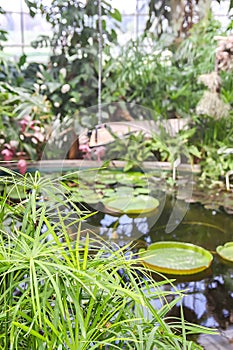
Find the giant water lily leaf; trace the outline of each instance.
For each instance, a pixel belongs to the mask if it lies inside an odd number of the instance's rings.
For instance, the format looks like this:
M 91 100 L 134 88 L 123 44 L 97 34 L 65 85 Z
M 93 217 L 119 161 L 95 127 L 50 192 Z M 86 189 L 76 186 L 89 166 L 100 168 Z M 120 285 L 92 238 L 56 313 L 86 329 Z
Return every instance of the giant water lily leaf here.
M 213 257 L 211 253 L 203 248 L 192 244 L 180 242 L 163 241 L 154 243 L 146 250 L 140 250 L 139 254 L 143 264 L 148 267 L 156 271 L 169 274 L 178 274 L 176 275 L 193 274 L 204 270 L 209 267 L 213 259 Z
M 106 209 L 111 212 L 119 214 L 125 213 L 128 214 L 139 214 L 146 213 L 150 212 L 154 210 L 159 206 L 159 202 L 157 199 L 150 196 L 142 195 L 136 197 L 124 196 L 123 196 L 109 200 L 105 202 Z
M 228 242 L 223 245 L 225 246 L 218 246 L 216 249 L 217 252 L 219 256 L 226 260 L 233 262 L 233 242 Z

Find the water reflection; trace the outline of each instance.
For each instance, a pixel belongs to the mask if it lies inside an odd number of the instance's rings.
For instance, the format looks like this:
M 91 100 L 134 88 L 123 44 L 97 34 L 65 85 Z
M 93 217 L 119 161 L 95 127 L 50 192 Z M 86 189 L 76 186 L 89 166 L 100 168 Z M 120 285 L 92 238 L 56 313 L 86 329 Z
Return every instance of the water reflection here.
M 149 216 L 143 217 L 131 217 L 124 215 L 118 217 L 105 214 L 96 217 L 91 223 L 95 222 L 96 227 L 100 227 L 100 235 L 104 238 L 116 240 L 118 244 L 122 245 L 127 243 L 135 238 L 142 243 L 146 244 L 150 244 L 157 241 L 180 241 L 187 242 L 199 245 L 211 251 L 214 255 L 213 263 L 209 269 L 201 273 L 188 276 L 171 276 L 176 278 L 176 287 L 180 290 L 186 290 L 184 298 L 182 302 L 185 318 L 191 322 L 196 322 L 204 326 L 225 329 L 230 326 L 233 322 L 233 263 L 227 263 L 216 255 L 216 246 L 222 245 L 228 241 L 232 241 L 233 223 L 232 217 L 219 210 L 206 210 L 202 206 L 195 204 L 191 204 L 189 210 L 180 225 L 171 233 L 166 233 L 165 230 L 168 218 L 172 209 L 171 201 L 168 198 L 165 209 L 153 227 L 150 225 L 154 218 Z M 169 313 L 171 317 L 176 317 L 180 313 L 178 305 Z M 166 287 L 172 289 L 171 285 Z
M 147 217 L 142 217 L 132 218 L 125 214 L 119 217 L 115 217 L 107 214 L 105 214 L 103 218 L 100 221 L 101 228 L 100 229 L 100 233 L 103 234 L 107 234 L 109 238 L 111 238 L 111 234 L 110 235 L 107 229 L 109 228 L 110 234 L 113 230 L 113 226 L 117 235 L 117 236 L 122 238 L 122 240 L 124 236 L 126 239 L 132 237 L 134 231 L 137 231 L 140 235 L 145 235 L 149 232 L 149 228 L 148 221 Z

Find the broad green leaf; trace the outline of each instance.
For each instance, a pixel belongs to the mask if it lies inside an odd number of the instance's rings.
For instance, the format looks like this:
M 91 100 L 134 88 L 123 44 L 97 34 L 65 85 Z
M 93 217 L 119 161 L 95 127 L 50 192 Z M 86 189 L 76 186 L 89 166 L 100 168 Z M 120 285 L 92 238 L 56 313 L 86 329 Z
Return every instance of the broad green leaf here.
M 210 265 L 213 259 L 213 257 L 211 253 L 203 248 L 192 244 L 180 242 L 163 241 L 154 243 L 149 246 L 148 250 L 141 250 L 140 254 L 143 264 L 148 267 L 152 269 L 163 273 L 174 274 L 193 274 L 207 269 Z
M 121 196 L 112 200 L 108 201 L 106 205 L 107 210 L 116 213 L 136 214 L 147 213 L 153 211 L 158 208 L 159 202 L 157 199 L 150 196 L 142 195 L 136 196 L 138 197 Z

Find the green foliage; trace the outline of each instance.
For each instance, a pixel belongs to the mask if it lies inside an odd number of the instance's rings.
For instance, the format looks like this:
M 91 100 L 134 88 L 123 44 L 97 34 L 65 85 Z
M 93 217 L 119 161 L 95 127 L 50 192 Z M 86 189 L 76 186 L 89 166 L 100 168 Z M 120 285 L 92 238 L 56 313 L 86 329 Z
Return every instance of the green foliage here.
M 193 164 L 195 160 L 201 158 L 201 154 L 197 146 L 191 143 L 190 141 L 196 134 L 196 129 L 194 128 L 183 130 L 173 136 L 165 130 L 165 128 L 161 126 L 159 132 L 152 132 L 150 138 L 146 139 L 144 133 L 140 132 L 137 134 L 131 134 L 123 138 L 119 138 L 115 136 L 115 140 L 114 143 L 110 144 L 107 151 L 107 159 L 117 159 L 124 160 L 126 164 L 123 171 L 128 171 L 142 166 L 142 162 L 148 160 L 167 161 L 173 164 L 177 160 Z
M 108 62 L 108 67 L 106 70 L 105 87 L 103 93 L 103 99 L 107 102 L 118 101 L 122 96 L 129 102 L 133 102 L 153 110 L 157 119 L 159 116 L 168 117 L 173 117 L 175 114 L 185 114 L 190 106 L 189 92 L 185 83 L 184 78 L 180 71 L 173 63 L 172 53 L 168 51 L 163 53 L 168 56 L 161 59 L 161 51 L 154 50 L 152 53 L 147 53 L 140 47 L 134 47 L 135 43 L 132 42 L 122 54 L 118 61 L 113 60 Z
M 43 146 L 46 142 L 45 130 L 44 126 L 51 121 L 51 117 L 49 105 L 43 96 L 37 93 L 33 93 L 21 87 L 14 87 L 11 85 L 3 82 L 0 86 L 0 99 L 1 103 L 0 114 L 0 133 L 1 141 L 0 148 L 1 152 L 6 147 L 11 149 L 14 155 L 14 159 L 18 159 L 17 153 L 21 153 L 21 156 L 35 160 L 40 159 Z M 11 145 L 12 141 L 14 144 L 13 148 Z
M 150 142 L 146 140 L 143 132 L 139 132 L 138 134 L 131 134 L 122 138 L 120 138 L 114 135 L 115 139 L 114 143 L 110 144 L 107 150 L 107 154 L 106 155 L 107 159 L 119 159 L 125 161 L 126 165 L 124 167 L 124 172 L 131 170 L 135 168 L 141 168 L 142 162 L 154 156 L 150 149 Z
M 7 39 L 8 33 L 8 32 L 2 29 L 0 29 L 0 50 L 4 49 L 3 48 L 1 41 L 2 42 L 6 42 L 8 38 Z M 5 14 L 5 12 L 1 6 L 0 7 L 0 14 Z
M 189 143 L 189 141 L 194 134 L 195 134 L 196 130 L 195 128 L 184 130 L 179 131 L 176 135 L 172 136 L 161 127 L 160 130 L 162 131 L 159 133 L 153 134 L 152 140 L 150 146 L 151 151 L 152 151 L 158 155 L 160 161 L 170 161 L 173 165 L 176 160 L 183 160 L 189 161 L 192 165 L 194 162 L 194 157 L 198 158 L 202 157 L 197 147 Z
M 222 100 L 226 103 L 231 105 L 231 111 L 233 107 L 233 94 L 231 93 L 233 90 L 233 78 L 232 74 L 229 74 L 229 72 L 223 72 L 225 71 L 221 72 L 220 71 L 221 83 L 221 88 L 220 93 Z
M 199 75 L 213 71 L 215 66 L 215 52 L 217 43 L 214 37 L 218 35 L 222 34 L 221 23 L 213 18 L 213 17 L 210 13 L 208 17 L 195 25 L 193 27 L 190 31 L 190 35 L 184 40 L 183 39 L 175 52 L 177 62 L 180 67 L 191 70 L 193 67 L 192 77 L 196 80 Z
M 72 115 L 77 109 L 92 106 L 97 104 L 98 70 L 98 48 L 99 40 L 98 17 L 97 19 L 98 9 L 97 2 L 93 1 L 88 1 L 84 3 L 76 0 L 71 2 L 53 0 L 49 7 L 40 2 L 32 1 L 26 1 L 29 7 L 31 15 L 34 16 L 36 12 L 40 11 L 47 21 L 51 24 L 53 32 L 52 37 L 41 36 L 32 43 L 34 48 L 51 46 L 53 54 L 50 58 L 50 63 L 49 67 L 43 67 L 40 70 L 38 83 L 40 84 L 42 93 L 45 94 L 52 104 L 54 114 L 59 113 L 61 117 L 67 115 Z M 117 37 L 116 31 L 117 23 L 121 21 L 121 15 L 118 10 L 114 9 L 107 1 L 102 1 L 102 8 L 103 46 L 106 55 L 109 55 L 109 47 L 116 43 Z
M 103 98 L 105 102 L 117 101 L 122 97 L 128 102 L 133 102 L 153 110 L 155 119 L 162 118 L 166 118 L 186 117 L 195 114 L 195 109 L 204 91 L 204 86 L 198 85 L 198 76 L 214 70 L 216 42 L 214 40 L 214 36 L 221 33 L 220 23 L 210 17 L 194 26 L 190 32 L 190 36 L 184 39 L 180 45 L 168 44 L 161 39 L 158 43 L 154 42 L 150 52 L 140 43 L 131 42 L 122 51 L 120 56 L 117 60 L 114 58 L 106 63 L 104 82 L 105 87 L 103 93 Z
M 231 113 L 228 117 L 217 120 L 210 117 L 204 117 L 197 119 L 197 133 L 195 138 L 190 141 L 196 144 L 201 152 L 201 158 L 202 174 L 201 178 L 203 181 L 210 180 L 214 181 L 218 181 L 222 178 L 224 178 L 227 171 L 232 169 L 233 155 L 232 145 L 233 141 L 233 116 Z
M 182 297 L 182 293 L 177 291 L 170 281 L 165 279 L 160 282 L 155 282 L 147 271 L 141 265 L 135 266 L 137 262 L 128 246 L 113 249 L 108 243 L 90 239 L 88 232 L 83 236 L 80 223 L 88 217 L 88 213 L 83 213 L 72 203 L 60 185 L 58 180 L 40 178 L 39 174 L 17 177 L 8 170 L 0 168 L 8 174 L 0 179 L 2 186 L 12 184 L 16 189 L 23 186 L 25 195 L 23 200 L 16 204 L 9 204 L 9 194 L 4 191 L 1 198 L 0 265 L 0 323 L 1 329 L 0 346 L 4 349 L 65 349 L 76 350 L 109 348 L 118 349 L 171 349 L 202 349 L 198 345 L 186 339 L 189 334 L 207 332 L 205 328 L 187 324 L 184 319 L 166 322 L 166 314 Z M 69 233 L 75 227 L 76 240 L 72 242 Z M 38 202 L 41 192 L 47 194 L 47 200 Z M 154 301 L 159 299 L 162 304 L 160 308 L 154 308 Z M 172 301 L 168 304 L 167 297 L 172 296 Z M 43 230 L 46 223 L 47 231 Z M 167 289 L 163 288 L 166 283 Z M 119 272 L 123 270 L 123 275 Z
M 225 178 L 227 171 L 232 170 L 233 158 L 233 149 L 229 147 L 229 148 L 224 144 L 220 142 L 216 142 L 213 146 L 207 145 L 203 147 L 204 156 L 201 163 L 202 169 L 201 181 L 207 182 L 210 181 L 213 183 Z
M 0 92 L 0 137 L 1 141 L 0 150 L 2 150 L 4 142 L 5 143 L 11 142 L 9 141 L 12 140 L 18 140 L 19 137 L 17 131 L 17 124 L 14 119 L 14 106 L 8 103 L 6 105 L 6 102 L 9 98 L 9 94 L 1 89 Z
M 196 117 L 196 107 L 206 89 L 204 85 L 198 83 L 199 76 L 213 71 L 215 66 L 216 35 L 224 34 L 219 22 L 210 14 L 198 23 L 188 29 L 189 35 L 183 39 L 168 41 L 164 34 L 156 42 L 152 35 L 144 36 L 142 41 L 131 42 L 119 52 L 117 58 L 112 56 L 117 40 L 116 30 L 121 20 L 121 14 L 106 1 L 102 1 L 102 15 L 104 56 L 103 65 L 103 101 L 109 103 L 122 100 L 149 108 L 154 119 L 160 121 L 171 118 L 189 118 L 198 132 L 189 134 L 185 131 L 172 138 L 162 130 L 149 142 L 144 140 L 142 135 L 131 135 L 124 139 L 119 139 L 111 146 L 108 154 L 110 158 L 121 157 L 126 161 L 125 171 L 139 167 L 143 161 L 157 158 L 158 160 L 174 162 L 182 154 L 184 159 L 193 162 L 201 162 L 204 173 L 203 178 L 218 178 L 231 168 L 231 156 L 219 153 L 215 150 L 232 147 L 232 109 L 226 121 L 214 121 L 207 116 Z M 28 114 L 35 120 L 39 121 L 43 129 L 54 120 L 60 118 L 72 127 L 73 116 L 80 116 L 80 109 L 92 106 L 97 104 L 98 60 L 99 35 L 98 30 L 97 2 L 93 1 L 80 2 L 76 0 L 68 2 L 53 0 L 51 6 L 44 5 L 42 1 L 27 0 L 31 16 L 35 16 L 40 11 L 51 25 L 53 30 L 52 37 L 41 36 L 33 44 L 35 48 L 49 46 L 54 50 L 48 65 L 31 64 L 26 67 L 26 57 L 22 56 L 17 64 L 12 63 L 2 51 L 0 59 L 1 102 L 0 113 L 1 143 L 8 143 L 12 140 L 17 140 L 20 145 L 20 151 L 24 151 L 33 159 L 40 158 L 41 148 L 32 143 L 32 135 L 21 140 L 18 122 Z M 233 107 L 233 77 L 227 72 L 220 72 L 221 80 L 220 99 Z M 165 17 L 170 21 L 173 14 L 168 11 L 172 3 L 168 0 L 166 9 L 155 1 L 150 1 L 150 26 L 153 15 Z M 82 118 L 81 124 L 90 127 L 96 122 L 96 113 L 91 114 Z M 151 43 L 149 51 L 145 44 Z M 226 131 L 227 137 L 222 134 Z
M 13 85 L 14 86 L 20 86 L 24 80 L 23 75 L 21 71 L 19 66 L 2 51 L 0 51 L 0 82 L 6 82 Z

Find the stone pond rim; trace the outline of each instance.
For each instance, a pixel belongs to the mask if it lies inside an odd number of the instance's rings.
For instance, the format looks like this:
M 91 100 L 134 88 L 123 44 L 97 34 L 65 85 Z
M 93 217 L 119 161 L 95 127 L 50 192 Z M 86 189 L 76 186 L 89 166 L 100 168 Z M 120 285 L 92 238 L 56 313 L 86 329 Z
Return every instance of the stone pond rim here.
M 68 171 L 75 170 L 100 168 L 105 163 L 92 160 L 84 160 L 80 159 L 74 160 L 66 160 L 59 159 L 57 160 L 52 160 L 30 161 L 27 162 L 29 172 L 34 172 L 38 170 L 41 172 L 47 172 L 45 173 L 64 171 Z M 144 161 L 146 162 L 142 162 L 141 169 L 150 170 L 172 171 L 173 167 L 170 162 Z M 179 172 L 198 174 L 202 173 L 200 165 L 196 164 L 192 165 L 183 163 L 178 166 Z M 123 161 L 113 160 L 109 163 L 108 168 L 113 169 L 123 169 L 126 163 Z M 9 168 L 13 170 L 17 170 L 17 162 L 1 162 L 1 167 Z

